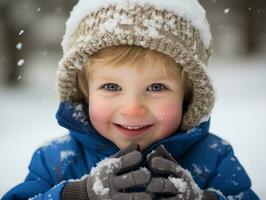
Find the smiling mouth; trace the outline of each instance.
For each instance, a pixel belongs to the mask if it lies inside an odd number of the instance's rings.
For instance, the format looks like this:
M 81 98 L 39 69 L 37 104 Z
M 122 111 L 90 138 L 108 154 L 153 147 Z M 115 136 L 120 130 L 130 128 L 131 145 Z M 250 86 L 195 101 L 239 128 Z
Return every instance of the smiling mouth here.
M 150 125 L 134 125 L 136 126 L 130 125 L 116 124 L 117 125 L 123 128 L 130 130 L 139 130 L 145 128 L 149 126 L 152 126 Z
M 117 129 L 118 128 L 123 133 L 127 135 L 134 136 L 142 134 L 152 126 L 153 126 L 153 124 L 147 125 L 140 125 L 136 126 L 120 124 L 113 123 Z

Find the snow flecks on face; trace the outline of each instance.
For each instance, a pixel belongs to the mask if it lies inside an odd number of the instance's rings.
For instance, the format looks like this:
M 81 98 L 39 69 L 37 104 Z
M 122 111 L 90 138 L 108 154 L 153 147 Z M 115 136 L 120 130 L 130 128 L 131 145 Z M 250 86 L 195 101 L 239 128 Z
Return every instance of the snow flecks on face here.
M 162 112 L 158 114 L 158 120 L 160 121 L 164 120 L 166 113 L 164 112 Z
M 201 175 L 203 171 L 199 168 L 201 167 L 195 164 L 192 164 L 192 166 L 194 170 L 195 174 L 200 175 Z
M 187 184 L 184 180 L 180 178 L 177 178 L 170 176 L 168 178 L 174 185 L 178 190 L 179 192 L 184 193 L 187 191 Z
M 68 150 L 64 151 L 61 151 L 60 154 L 61 161 L 63 161 L 67 159 L 72 156 L 75 156 L 76 155 L 75 152 Z

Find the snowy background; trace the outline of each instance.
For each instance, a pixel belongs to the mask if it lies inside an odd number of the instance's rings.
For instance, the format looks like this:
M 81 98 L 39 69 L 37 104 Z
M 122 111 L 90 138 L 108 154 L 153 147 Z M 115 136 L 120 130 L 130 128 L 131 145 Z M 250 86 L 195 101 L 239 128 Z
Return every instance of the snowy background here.
M 212 121 L 211 130 L 231 143 L 235 150 L 236 155 L 245 167 L 253 182 L 253 188 L 259 195 L 262 199 L 266 199 L 265 182 L 266 156 L 266 133 L 265 129 L 266 119 L 266 59 L 262 55 L 257 57 L 241 58 L 213 58 L 210 67 L 210 71 L 217 93 L 217 101 L 212 116 Z M 66 133 L 66 130 L 58 126 L 54 116 L 57 109 L 58 103 L 55 90 L 55 70 L 47 70 L 43 66 L 51 65 L 56 66 L 56 63 L 48 62 L 55 59 L 47 56 L 47 60 L 42 60 L 42 63 L 32 63 L 31 79 L 22 87 L 15 89 L 4 87 L 0 87 L 0 107 L 1 113 L 0 117 L 1 129 L 0 152 L 1 163 L 0 168 L 0 196 L 2 196 L 9 188 L 22 181 L 27 173 L 27 168 L 33 152 L 37 147 L 48 140 Z
M 0 0 L 0 131 L 0 156 L 1 160 L 0 169 L 0 197 L 12 187 L 23 181 L 27 173 L 27 167 L 35 149 L 47 141 L 66 133 L 65 129 L 59 127 L 54 117 L 58 106 L 56 91 L 55 76 L 58 61 L 61 57 L 60 41 L 64 30 L 64 23 L 67 17 L 69 9 L 75 1 L 45 0 L 46 7 L 41 0 L 26 0 L 14 1 Z M 266 133 L 265 129 L 266 121 L 266 38 L 265 25 L 260 25 L 260 34 L 253 30 L 255 34 L 255 39 L 259 39 L 254 47 L 254 40 L 245 41 L 247 29 L 244 25 L 246 21 L 237 9 L 238 7 L 226 0 L 211 0 L 212 4 L 208 6 L 210 15 L 209 17 L 214 37 L 215 47 L 215 55 L 212 59 L 209 68 L 216 91 L 216 104 L 212 114 L 211 131 L 222 137 L 233 145 L 235 153 L 252 179 L 254 189 L 261 199 L 266 199 L 265 181 L 266 157 Z M 14 57 L 16 71 L 15 82 L 9 83 L 6 75 L 9 68 L 7 46 L 12 46 L 11 53 Z M 16 36 L 14 41 L 4 37 L 5 17 L 2 16 L 3 11 L 8 11 L 8 16 L 12 19 L 10 25 Z M 257 16 L 258 21 L 262 21 L 266 9 L 261 7 L 259 3 L 264 1 L 254 0 L 258 4 L 247 6 L 243 8 Z M 1 6 L 11 4 L 7 9 L 1 10 Z M 249 47 L 246 43 L 253 44 Z M 7 42 L 6 47 L 3 43 Z

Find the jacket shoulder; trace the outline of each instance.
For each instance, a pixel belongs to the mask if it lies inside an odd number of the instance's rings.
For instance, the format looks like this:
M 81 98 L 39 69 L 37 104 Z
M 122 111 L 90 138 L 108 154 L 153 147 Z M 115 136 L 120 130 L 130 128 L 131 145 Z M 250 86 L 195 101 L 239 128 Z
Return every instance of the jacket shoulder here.
M 209 133 L 198 141 L 198 142 L 191 146 L 189 150 L 181 157 L 180 162 L 183 167 L 189 170 L 194 178 L 200 186 L 201 188 L 205 188 L 209 181 L 216 173 L 220 162 L 225 158 L 228 153 L 233 151 L 232 146 L 228 142 L 216 135 Z
M 64 180 L 79 178 L 80 173 L 76 173 L 76 169 L 80 169 L 81 174 L 85 172 L 83 168 L 87 168 L 84 162 L 82 146 L 77 142 L 75 138 L 68 134 L 52 140 L 44 144 L 36 150 L 32 158 L 31 163 L 29 167 L 30 170 L 37 173 L 43 173 L 40 170 L 40 164 L 47 171 L 50 177 L 49 179 L 52 184 L 56 184 Z
M 251 187 L 251 183 L 249 178 L 244 168 L 240 163 L 236 157 L 233 149 L 231 145 L 226 141 L 216 135 L 212 134 L 208 134 L 191 147 L 182 158 L 180 162 L 182 166 L 190 171 L 194 179 L 198 184 L 201 188 L 205 189 L 210 188 L 215 188 L 221 191 L 225 195 L 236 194 L 246 189 Z

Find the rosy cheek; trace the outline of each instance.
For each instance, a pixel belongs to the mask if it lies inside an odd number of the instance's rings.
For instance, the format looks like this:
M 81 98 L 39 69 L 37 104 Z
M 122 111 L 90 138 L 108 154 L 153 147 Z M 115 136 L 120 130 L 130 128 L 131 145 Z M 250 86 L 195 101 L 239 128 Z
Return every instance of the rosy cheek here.
M 93 125 L 97 126 L 104 122 L 108 121 L 108 110 L 109 110 L 107 105 L 103 103 L 99 102 L 95 103 L 93 101 L 89 103 L 89 116 L 91 121 Z
M 160 106 L 161 107 L 157 108 L 156 117 L 159 122 L 160 123 L 163 130 L 161 133 L 162 136 L 167 136 L 169 135 L 178 128 L 181 121 L 182 115 L 182 111 L 180 107 L 178 107 L 176 103 L 171 103 Z

